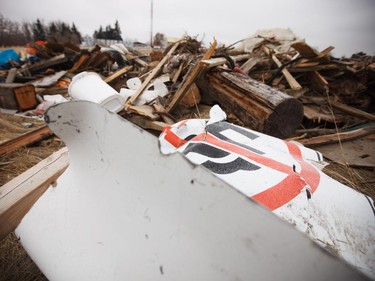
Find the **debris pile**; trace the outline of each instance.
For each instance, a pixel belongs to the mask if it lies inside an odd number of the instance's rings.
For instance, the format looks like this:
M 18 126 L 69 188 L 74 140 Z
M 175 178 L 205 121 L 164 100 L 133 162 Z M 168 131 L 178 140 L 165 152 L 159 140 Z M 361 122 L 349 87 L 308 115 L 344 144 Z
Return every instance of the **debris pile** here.
M 375 124 L 374 92 L 375 68 L 374 57 L 359 53 L 349 58 L 336 58 L 331 55 L 333 46 L 319 52 L 287 30 L 277 29 L 259 31 L 252 37 L 238 42 L 230 46 L 218 46 L 215 39 L 208 49 L 194 38 L 185 37 L 162 51 L 126 48 L 123 44 L 82 48 L 70 43 L 32 42 L 26 47 L 27 59 L 21 59 L 14 51 L 0 52 L 0 121 L 11 113 L 43 119 L 44 114 L 51 105 L 77 99 L 87 100 L 98 103 L 145 129 L 157 134 L 181 120 L 193 118 L 207 118 L 213 106 L 218 103 L 225 111 L 228 121 L 278 138 L 295 140 L 318 150 L 328 159 L 354 168 L 349 170 L 332 169 L 324 171 L 344 183 L 360 190 L 375 199 L 375 187 L 373 179 L 375 163 L 373 157 L 375 150 L 374 142 Z M 53 134 L 44 123 L 22 119 L 22 125 L 11 129 L 6 122 L 0 122 L 0 153 L 3 169 L 11 163 L 22 162 L 8 157 L 16 149 L 23 161 L 27 162 L 23 154 L 33 154 L 21 148 Z M 53 141 L 56 149 L 64 145 L 55 137 Z M 5 177 L 6 169 L 2 178 L 4 183 L 11 178 Z
M 254 36 L 231 45 L 218 47 L 215 39 L 209 48 L 204 48 L 200 42 L 193 38 L 187 37 L 171 45 L 165 50 L 142 51 L 126 48 L 122 43 L 106 47 L 97 45 L 91 49 L 82 49 L 70 43 L 37 42 L 30 44 L 27 49 L 28 57 L 26 61 L 10 59 L 2 67 L 0 78 L 4 83 L 0 83 L 0 107 L 21 112 L 27 115 L 42 115 L 51 104 L 73 99 L 86 99 L 97 102 L 96 95 L 101 95 L 95 90 L 103 88 L 94 86 L 81 98 L 68 90 L 73 78 L 83 72 L 94 72 L 116 91 L 116 102 L 121 104 L 115 112 L 146 129 L 161 131 L 166 126 L 183 119 L 207 117 L 209 110 L 214 104 L 218 104 L 226 111 L 229 121 L 279 138 L 293 138 L 308 146 L 314 146 L 356 138 L 374 133 L 374 94 L 375 58 L 359 52 L 350 58 L 336 58 L 330 55 L 334 47 L 328 47 L 322 51 L 317 51 L 287 29 L 260 30 Z M 106 102 L 113 104 L 110 93 Z

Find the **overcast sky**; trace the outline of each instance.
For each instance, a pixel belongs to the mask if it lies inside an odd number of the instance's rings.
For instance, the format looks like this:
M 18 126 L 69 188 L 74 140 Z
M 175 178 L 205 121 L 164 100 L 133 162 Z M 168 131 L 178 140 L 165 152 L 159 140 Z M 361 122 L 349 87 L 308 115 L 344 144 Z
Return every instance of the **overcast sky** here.
M 154 13 L 153 28 L 154 33 L 159 32 L 171 37 L 180 37 L 185 31 L 191 36 L 198 36 L 198 40 L 204 38 L 204 42 L 210 42 L 214 36 L 219 42 L 230 44 L 250 36 L 258 29 L 269 28 L 290 28 L 298 37 L 306 39 L 307 43 L 321 50 L 331 45 L 335 47 L 333 55 L 340 56 L 344 55 L 349 56 L 353 53 L 363 51 L 375 56 L 375 0 L 246 0 L 191 0 L 187 1 L 171 0 L 153 0 Z M 0 13 L 5 17 L 12 20 L 33 22 L 39 17 L 46 25 L 51 21 L 61 20 L 68 23 L 74 23 L 83 35 L 87 34 L 91 36 L 99 26 L 114 25 L 115 19 L 119 21 L 123 38 L 145 42 L 150 40 L 150 28 L 151 0 L 124 0 L 120 1 L 110 0 L 40 0 L 36 1 L 22 0 L 0 0 Z

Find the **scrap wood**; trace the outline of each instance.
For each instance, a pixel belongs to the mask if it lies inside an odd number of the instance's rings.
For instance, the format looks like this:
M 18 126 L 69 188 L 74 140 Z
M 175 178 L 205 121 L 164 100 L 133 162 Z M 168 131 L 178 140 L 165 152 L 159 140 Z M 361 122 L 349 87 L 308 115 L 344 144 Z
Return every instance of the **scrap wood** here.
M 165 109 L 160 100 L 158 97 L 153 105 L 154 109 L 155 109 L 155 113 L 159 114 L 163 121 L 169 125 L 171 125 L 177 122 L 170 114 L 165 112 Z
M 310 120 L 317 121 L 317 122 L 326 121 L 332 123 L 341 122 L 345 120 L 345 116 L 338 115 L 332 116 L 332 114 L 331 113 L 327 113 L 321 112 L 321 108 L 320 107 L 316 108 L 316 107 L 312 105 L 308 105 L 304 104 L 303 106 L 304 112 L 304 117 Z
M 125 106 L 126 108 L 134 103 L 134 102 L 142 93 L 146 88 L 150 82 L 158 73 L 166 62 L 177 48 L 181 42 L 182 41 L 179 41 L 174 44 L 169 51 L 164 57 L 147 77 L 140 87 L 132 97 L 126 102 Z
M 169 124 L 159 121 L 153 121 L 141 116 L 133 115 L 132 116 L 128 116 L 127 119 L 133 123 L 143 128 L 144 129 L 149 129 L 162 132 L 161 131 L 167 126 L 169 126 Z
M 375 133 L 375 126 L 368 126 L 356 130 L 345 132 L 326 135 L 319 136 L 306 139 L 299 140 L 299 142 L 306 146 L 311 147 L 313 147 L 325 144 L 329 144 L 346 141 L 357 139 L 371 134 Z
M 184 62 L 182 62 L 179 66 L 179 67 L 175 74 L 174 75 L 173 79 L 172 80 L 173 83 L 176 83 L 181 74 L 182 71 L 186 63 Z
M 130 61 L 134 61 L 134 62 L 142 67 L 147 67 L 149 66 L 147 62 L 144 61 L 138 57 L 131 54 L 126 53 L 125 55 L 126 59 Z
M 26 68 L 20 70 L 21 73 L 30 72 L 34 72 L 56 65 L 63 63 L 68 61 L 68 58 L 64 55 L 66 54 L 61 54 L 46 60 L 44 60 L 37 62 L 36 63 L 26 67 Z
M 227 59 L 223 57 L 218 57 L 216 58 L 207 59 L 203 59 L 202 58 L 201 63 L 205 64 L 207 68 L 210 68 L 225 64 L 226 62 L 227 64 Z M 242 55 L 232 56 L 228 56 L 234 61 L 232 62 L 237 62 L 242 61 L 246 59 L 249 59 L 251 55 L 249 54 L 240 54 Z
M 153 107 L 148 105 L 140 105 L 138 106 L 128 105 L 126 109 L 130 114 L 130 112 L 139 114 L 139 115 L 147 117 L 152 120 L 156 120 L 160 118 L 159 115 L 155 114 L 154 111 Z
M 250 57 L 246 62 L 242 64 L 240 68 L 246 73 L 247 73 L 261 60 L 263 59 L 259 57 Z
M 76 61 L 72 67 L 68 72 L 70 73 L 74 73 L 80 69 L 89 59 L 91 55 L 89 54 L 82 54 L 78 60 Z
M 134 68 L 132 67 L 134 66 L 129 65 L 131 66 L 127 66 L 122 68 L 111 75 L 104 80 L 107 83 L 109 83 L 115 80 L 121 76 L 125 74 Z
M 53 134 L 51 130 L 46 126 L 43 126 L 13 139 L 4 142 L 0 144 L 0 155 L 2 155 L 6 153 L 9 153 L 23 146 L 25 146 L 37 141 L 41 140 Z
M 214 39 L 214 41 L 211 46 L 207 51 L 202 58 L 200 62 L 199 62 L 192 68 L 190 70 L 174 95 L 171 101 L 166 108 L 166 112 L 171 112 L 175 108 L 178 103 L 185 95 L 198 76 L 205 67 L 205 63 L 202 63 L 202 60 L 208 60 L 214 54 L 217 43 L 216 39 Z
M 341 66 L 335 63 L 331 63 L 329 64 L 320 64 L 315 66 L 303 67 L 299 67 L 295 66 L 288 68 L 289 72 L 293 73 L 302 72 L 318 71 L 327 70 L 336 70 L 341 69 L 345 66 Z
M 11 68 L 8 73 L 5 83 L 5 84 L 9 84 L 14 82 L 17 72 L 17 68 Z
M 375 115 L 350 106 L 336 101 L 330 101 L 331 106 L 341 111 L 349 114 L 356 117 L 361 119 L 370 121 L 375 122 Z
M 352 116 L 365 120 L 375 122 L 375 115 L 361 110 L 334 100 L 329 100 L 328 101 L 326 97 L 304 97 L 303 99 L 317 104 L 320 105 L 327 103 L 331 105 L 334 108 L 338 110 L 346 113 Z
M 47 189 L 52 183 L 56 182 L 57 178 L 65 171 L 69 164 L 68 152 L 67 148 L 63 148 L 43 160 L 25 172 L 0 187 L 0 241 L 15 229 L 24 216 L 38 199 Z
M 317 71 L 313 71 L 307 74 L 309 79 L 311 83 L 312 88 L 315 88 L 319 92 L 324 94 L 328 92 L 329 90 L 329 84 L 325 78 Z
M 303 41 L 292 42 L 291 47 L 293 48 L 301 55 L 307 58 L 317 57 L 319 54 L 319 52 L 317 51 L 305 42 Z
M 285 67 L 281 70 L 288 83 L 293 90 L 300 90 L 302 87 L 295 79 Z M 278 67 L 282 67 L 282 64 L 276 56 L 275 54 L 272 54 L 272 59 L 276 64 Z
M 54 73 L 54 74 L 43 77 L 35 81 L 29 83 L 37 87 L 45 88 L 53 85 L 67 73 L 67 71 L 61 71 Z

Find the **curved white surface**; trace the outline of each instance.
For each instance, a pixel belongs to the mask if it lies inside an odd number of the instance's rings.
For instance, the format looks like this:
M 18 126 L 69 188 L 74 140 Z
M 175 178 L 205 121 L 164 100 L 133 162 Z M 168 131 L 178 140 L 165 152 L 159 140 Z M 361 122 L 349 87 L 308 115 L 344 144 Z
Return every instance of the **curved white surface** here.
M 180 154 L 165 156 L 160 154 L 156 138 L 96 104 L 84 101 L 60 104 L 50 109 L 48 113 L 50 128 L 65 141 L 70 151 L 71 163 L 66 172 L 59 178 L 57 187 L 50 187 L 24 218 L 16 232 L 25 248 L 49 280 L 367 280 L 364 276 L 328 253 L 301 233 L 203 168 L 190 163 Z

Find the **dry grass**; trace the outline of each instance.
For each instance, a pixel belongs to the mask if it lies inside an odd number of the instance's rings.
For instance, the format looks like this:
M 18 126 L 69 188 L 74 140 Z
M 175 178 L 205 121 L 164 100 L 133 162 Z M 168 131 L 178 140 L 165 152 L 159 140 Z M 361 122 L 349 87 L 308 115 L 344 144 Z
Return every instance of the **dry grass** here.
M 338 163 L 333 162 L 322 170 L 323 172 L 338 181 L 346 185 L 351 187 L 356 190 L 369 196 L 375 201 L 375 169 L 355 168 L 351 167 L 347 165 L 338 164 Z
M 22 280 L 29 281 L 34 281 L 47 280 L 22 247 L 14 233 L 11 233 L 0 242 L 0 281 L 17 281 Z M 63 143 L 55 137 L 51 137 L 27 147 L 20 148 L 13 152 L 5 154 L 0 156 L 0 186 L 1 186 L 30 168 L 62 147 Z M 7 141 L 36 128 L 44 125 L 44 122 L 33 119 L 0 113 L 0 142 Z M 26 127 L 21 123 L 25 122 L 34 124 L 31 128 Z
M 37 143 L 32 146 L 21 148 L 11 153 L 6 154 L 0 156 L 0 186 L 6 183 L 18 175 L 22 173 L 38 163 L 49 156 L 54 152 L 58 150 L 64 146 L 60 140 L 56 138 L 49 138 Z
M 28 117 L 24 117 L 18 116 L 11 114 L 0 113 L 0 143 L 4 141 L 10 140 L 22 134 L 33 130 L 46 124 L 42 121 Z M 29 128 L 28 125 L 32 125 Z
M 37 281 L 43 281 L 48 280 L 38 268 L 35 264 L 30 258 L 22 247 L 14 233 L 12 233 L 0 242 L 0 281 L 26 281 L 30 280 Z
M 35 281 L 48 280 L 41 272 L 24 250 L 14 233 L 11 233 L 0 242 L 0 281 Z M 52 137 L 29 147 L 25 147 L 8 154 L 0 156 L 0 185 L 7 183 L 7 182 L 33 166 L 59 149 L 63 146 L 62 142 L 56 138 Z

